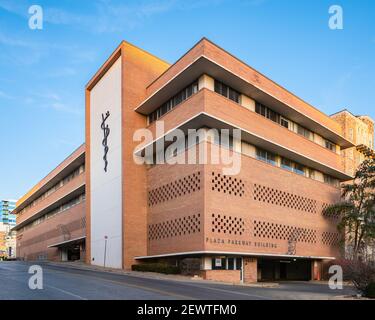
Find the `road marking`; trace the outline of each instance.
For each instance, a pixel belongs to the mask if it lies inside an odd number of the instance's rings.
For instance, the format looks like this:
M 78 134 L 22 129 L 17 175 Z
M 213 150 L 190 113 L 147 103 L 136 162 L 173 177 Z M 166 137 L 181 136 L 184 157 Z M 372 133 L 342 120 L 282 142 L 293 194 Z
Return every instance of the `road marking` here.
M 87 300 L 89 299 L 80 296 L 68 291 L 64 290 L 63 289 L 48 285 L 45 285 L 45 287 L 54 289 L 63 293 L 77 298 L 81 300 Z
M 189 296 L 188 296 L 170 292 L 158 289 L 156 289 L 140 285 L 130 284 L 123 282 L 112 280 L 106 279 L 104 278 L 87 275 L 81 274 L 73 274 L 75 276 L 80 278 L 85 277 L 93 279 L 97 279 L 99 278 L 100 280 L 112 283 L 119 284 L 123 286 L 132 287 L 161 294 L 170 296 L 175 297 L 179 297 L 183 299 L 191 300 L 195 300 L 197 299 Z M 55 271 L 55 273 L 68 273 L 72 277 L 72 273 L 67 271 L 60 270 L 56 272 L 56 271 L 50 268 L 49 271 Z M 78 270 L 81 271 L 83 270 Z
M 156 292 L 173 296 L 176 296 L 180 297 L 184 299 L 191 299 L 196 300 L 197 298 L 190 297 L 161 290 L 133 284 L 129 284 L 113 280 L 110 280 L 101 278 L 99 279 L 105 280 L 105 281 L 114 283 L 128 286 Z M 218 291 L 245 296 L 251 297 L 268 300 L 274 300 L 274 299 L 267 297 L 258 295 L 250 294 L 223 289 L 208 287 L 203 287 L 203 289 L 207 289 L 211 290 Z M 192 286 L 190 287 L 202 288 L 201 286 L 193 285 L 189 283 L 181 281 L 168 280 L 166 281 L 177 282 L 181 282 L 185 285 Z M 80 275 L 74 274 L 77 276 L 84 276 L 92 278 L 97 278 L 92 276 L 86 275 Z M 68 272 L 61 270 L 60 272 L 72 274 Z M 165 279 L 153 279 L 156 280 L 162 281 Z M 87 271 L 85 270 L 77 269 L 79 270 L 77 271 Z
M 242 295 L 247 296 L 254 297 L 267 300 L 274 300 L 274 299 L 267 297 L 258 295 L 250 294 L 242 292 L 238 292 L 224 289 L 214 288 L 208 286 L 206 287 L 199 286 L 186 283 L 185 285 L 186 285 L 199 288 L 207 289 L 216 291 L 220 291 L 233 294 Z

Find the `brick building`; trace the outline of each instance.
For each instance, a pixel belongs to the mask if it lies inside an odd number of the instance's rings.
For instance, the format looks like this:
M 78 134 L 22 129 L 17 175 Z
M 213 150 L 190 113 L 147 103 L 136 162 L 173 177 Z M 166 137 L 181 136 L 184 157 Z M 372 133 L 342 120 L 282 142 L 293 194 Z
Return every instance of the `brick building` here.
M 13 229 L 17 234 L 17 258 L 25 260 L 53 260 L 58 261 L 77 260 L 85 258 L 85 212 L 85 147 L 83 144 L 53 170 L 18 201 L 16 208 L 13 212 L 17 215 L 17 225 Z
M 189 263 L 193 273 L 208 279 L 250 282 L 260 280 L 303 280 L 320 278 L 323 262 L 340 257 L 339 236 L 336 227 L 338 219 L 321 214 L 325 207 L 340 200 L 339 184 L 352 178 L 342 161 L 341 152 L 356 145 L 343 134 L 340 124 L 208 40 L 204 38 L 172 65 L 126 42 L 122 42 L 86 86 L 86 143 L 20 201 L 16 209 L 19 243 L 18 252 L 19 258 L 30 252 L 30 259 L 47 258 L 61 259 L 72 246 L 80 245 L 80 259 L 85 254 L 87 263 L 129 270 L 133 264 L 160 261 L 181 265 Z M 63 191 L 56 191 L 23 213 L 29 204 L 51 186 L 84 163 L 85 173 L 74 178 Z M 26 225 L 66 202 L 67 197 L 86 199 L 64 213 L 45 220 L 27 230 Z M 163 159 L 186 159 L 188 155 L 199 153 L 201 146 L 208 156 L 208 162 L 184 163 L 154 163 L 162 150 Z M 240 162 L 240 170 L 234 174 L 225 173 L 229 163 L 221 162 L 218 156 L 225 152 Z M 69 225 L 78 220 L 83 223 L 65 238 L 56 226 Z M 168 138 L 182 133 L 184 140 L 183 149 L 170 149 L 173 144 Z M 230 135 L 227 140 L 215 135 L 215 131 L 225 129 Z M 189 140 L 190 130 L 199 130 L 199 139 Z M 146 132 L 152 138 L 140 145 Z M 146 159 L 145 165 L 136 162 L 141 159 Z
M 347 110 L 343 110 L 330 116 L 330 117 L 340 124 L 344 137 L 351 141 L 355 146 L 342 151 L 342 162 L 345 170 L 348 174 L 353 175 L 360 164 L 369 156 L 374 156 L 374 120 L 367 116 L 356 116 Z

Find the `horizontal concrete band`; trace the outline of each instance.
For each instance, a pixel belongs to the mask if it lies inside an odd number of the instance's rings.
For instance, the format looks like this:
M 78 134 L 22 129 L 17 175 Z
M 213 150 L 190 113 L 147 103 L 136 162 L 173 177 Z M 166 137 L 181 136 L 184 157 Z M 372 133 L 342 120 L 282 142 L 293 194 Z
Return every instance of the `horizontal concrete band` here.
M 167 254 L 154 255 L 146 256 L 139 256 L 134 258 L 137 260 L 150 259 L 154 258 L 173 257 L 180 256 L 203 255 L 230 255 L 241 256 L 260 257 L 264 257 L 287 258 L 297 258 L 323 260 L 335 260 L 335 257 L 311 256 L 289 255 L 276 254 L 260 253 L 250 253 L 238 252 L 216 251 L 192 251 L 190 252 L 182 252 Z

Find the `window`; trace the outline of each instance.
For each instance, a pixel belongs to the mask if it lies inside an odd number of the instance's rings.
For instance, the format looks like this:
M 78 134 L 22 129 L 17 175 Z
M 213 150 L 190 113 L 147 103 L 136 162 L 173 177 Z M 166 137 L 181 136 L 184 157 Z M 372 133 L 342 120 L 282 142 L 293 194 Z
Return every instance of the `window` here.
M 280 121 L 280 115 L 267 107 L 258 102 L 256 102 L 255 110 L 256 112 L 257 113 L 273 121 L 274 122 L 279 123 Z
M 294 169 L 293 171 L 298 174 L 301 175 L 305 175 L 304 166 L 300 164 L 296 163 L 294 165 Z
M 155 121 L 171 110 L 176 106 L 187 99 L 194 94 L 198 92 L 198 82 L 196 81 L 190 85 L 179 92 L 161 106 L 152 112 L 148 117 L 149 123 L 151 123 Z
M 306 171 L 306 175 L 308 178 L 315 179 L 315 171 L 313 169 L 309 168 L 307 168 Z
M 274 122 L 279 123 L 279 114 L 278 114 L 275 112 L 269 109 L 268 108 L 267 117 L 267 118 Z
M 225 97 L 228 98 L 237 103 L 239 103 L 240 99 L 240 93 L 235 90 L 232 88 L 219 81 L 215 80 L 214 88 L 215 92 L 220 94 Z
M 236 258 L 236 270 L 241 270 L 242 268 L 242 258 Z
M 324 174 L 324 182 L 333 186 L 338 187 L 339 185 L 339 181 L 336 179 L 328 175 Z
M 289 121 L 284 118 L 281 118 L 280 122 L 281 126 L 285 127 L 285 128 L 289 129 Z
M 228 258 L 227 260 L 228 264 L 227 269 L 230 270 L 234 270 L 235 268 L 235 262 L 234 258 Z
M 336 151 L 336 145 L 333 143 L 327 140 L 325 140 L 325 147 L 330 150 L 334 152 Z
M 284 158 L 282 158 L 281 163 L 281 167 L 284 169 L 291 171 L 293 171 L 293 162 L 291 160 Z
M 299 134 L 305 137 L 310 140 L 313 140 L 314 138 L 314 133 L 309 130 L 303 127 L 298 125 L 297 132 Z
M 256 153 L 257 157 L 257 159 L 271 164 L 276 166 L 277 164 L 276 159 L 276 155 L 270 152 L 262 150 L 263 149 L 257 149 Z
M 256 113 L 257 113 L 265 117 L 266 117 L 266 110 L 267 108 L 263 105 L 257 102 L 256 105 L 256 109 L 255 107 Z
M 226 258 L 220 257 L 216 257 L 218 258 L 212 258 L 212 270 L 225 270 L 226 268 Z

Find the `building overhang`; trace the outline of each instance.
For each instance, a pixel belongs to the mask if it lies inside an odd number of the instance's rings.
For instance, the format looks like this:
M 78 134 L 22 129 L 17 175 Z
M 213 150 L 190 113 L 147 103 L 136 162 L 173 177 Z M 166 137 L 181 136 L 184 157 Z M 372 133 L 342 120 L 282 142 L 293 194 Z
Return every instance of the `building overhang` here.
M 52 187 L 58 182 L 85 163 L 85 147 L 86 146 L 82 145 L 76 150 L 54 170 L 36 185 L 22 198 L 18 202 L 16 208 L 12 212 L 13 214 L 17 214 L 24 208 Z M 66 160 L 69 159 L 69 161 Z
M 26 225 L 32 222 L 50 211 L 54 210 L 55 209 L 61 205 L 75 198 L 85 192 L 85 185 L 84 183 L 79 186 L 70 192 L 54 202 L 52 205 L 47 206 L 43 208 L 37 213 L 26 219 L 11 229 L 12 231 L 16 231 L 20 229 Z
M 225 83 L 240 92 L 263 104 L 268 106 L 277 112 L 295 122 L 313 131 L 327 139 L 337 144 L 343 149 L 355 146 L 351 142 L 338 133 L 299 111 L 294 107 L 283 102 L 278 99 L 270 93 L 258 87 L 230 71 L 204 55 L 200 55 L 191 63 L 158 90 L 140 104 L 134 110 L 146 116 L 156 109 L 182 89 L 192 82 L 198 79 L 202 74 L 206 74 L 216 79 Z M 329 117 L 323 114 L 321 116 Z
M 58 247 L 62 247 L 74 244 L 77 244 L 83 242 L 86 238 L 86 236 L 81 236 L 83 237 L 80 237 L 64 241 L 53 244 L 48 246 L 48 248 Z
M 187 135 L 189 129 L 197 129 L 205 127 L 219 129 L 217 130 L 226 129 L 232 130 L 235 129 L 241 129 L 241 139 L 244 141 L 277 154 L 284 157 L 332 176 L 342 181 L 352 180 L 354 178 L 346 173 L 329 166 L 317 160 L 305 156 L 297 152 L 270 140 L 268 140 L 256 134 L 242 128 L 239 128 L 229 122 L 211 115 L 204 112 L 202 112 L 182 123 L 178 127 L 174 128 L 167 132 L 162 136 L 134 151 L 135 156 L 142 156 L 142 155 L 146 149 L 152 147 L 155 151 L 158 142 L 164 140 L 167 135 L 173 135 L 174 131 L 181 130 Z
M 142 256 L 138 256 L 134 258 L 137 260 L 142 260 L 162 258 L 175 257 L 183 257 L 196 256 L 213 255 L 243 256 L 254 257 L 280 258 L 299 259 L 323 260 L 335 260 L 337 257 L 317 256 L 293 255 L 280 254 L 260 253 L 235 252 L 229 251 L 190 251 L 188 252 L 181 252 L 165 254 L 154 255 Z

